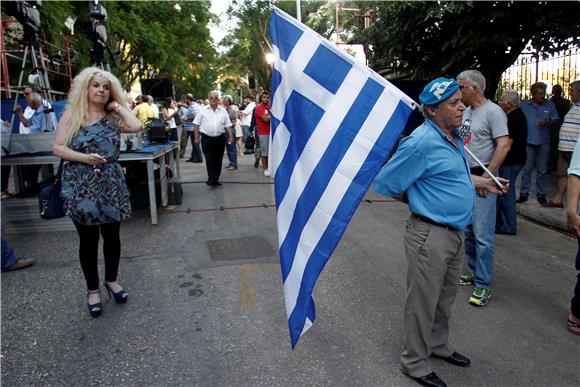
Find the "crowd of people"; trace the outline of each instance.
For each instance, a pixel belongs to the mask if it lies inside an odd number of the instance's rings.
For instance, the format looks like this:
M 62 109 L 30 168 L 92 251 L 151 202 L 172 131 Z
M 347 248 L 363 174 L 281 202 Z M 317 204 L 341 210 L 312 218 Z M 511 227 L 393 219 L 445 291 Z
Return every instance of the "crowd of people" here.
M 267 175 L 267 148 L 269 140 L 269 96 L 267 92 L 262 93 L 260 104 L 256 107 L 253 96 L 246 97 L 239 108 L 228 94 L 220 98 L 218 91 L 210 91 L 207 100 L 195 100 L 191 94 L 184 94 L 178 102 L 168 97 L 160 110 L 151 96 L 141 94 L 132 102 L 127 98 L 118 79 L 111 73 L 95 67 L 84 68 L 74 79 L 68 97 L 66 108 L 56 126 L 44 111 L 48 104 L 29 85 L 23 90 L 27 106 L 24 110 L 18 105 L 15 111 L 20 117 L 20 134 L 57 130 L 52 153 L 64 161 L 61 182 L 65 213 L 71 218 L 79 236 L 79 258 L 87 289 L 87 309 L 92 317 L 101 316 L 100 284 L 117 303 L 126 303 L 129 293 L 117 282 L 121 250 L 120 233 L 121 221 L 131 216 L 130 197 L 123 170 L 117 161 L 121 150 L 134 146 L 142 146 L 145 126 L 153 119 L 163 119 L 169 129 L 169 139 L 180 143 L 180 157 L 184 158 L 188 140 L 193 148 L 187 162 L 200 163 L 205 159 L 208 177 L 207 184 L 216 187 L 221 185 L 219 180 L 222 169 L 222 161 L 225 149 L 229 159 L 228 172 L 237 170 L 237 155 L 255 153 L 255 145 L 249 146 L 255 130 L 262 145 L 261 161 Z M 34 260 L 17 258 L 8 242 L 2 237 L 2 271 L 8 271 L 32 266 Z M 98 267 L 98 249 L 101 236 L 103 240 L 103 253 L 105 264 L 104 282 L 100 283 Z M 3 193 L 7 192 L 8 172 L 3 169 Z
M 191 153 L 185 161 L 193 163 L 202 163 L 205 157 L 207 163 L 206 151 L 213 147 L 209 143 L 216 143 L 218 147 L 209 152 L 210 161 L 208 165 L 208 179 L 209 185 L 217 186 L 222 185 L 213 183 L 216 178 L 219 183 L 219 174 L 214 170 L 218 167 L 212 155 L 220 153 L 221 145 L 221 140 L 217 141 L 218 135 L 223 135 L 224 148 L 228 158 L 228 164 L 224 169 L 234 172 L 238 167 L 238 156 L 254 154 L 256 159 L 255 165 L 256 169 L 261 164 L 265 176 L 269 176 L 268 167 L 268 152 L 270 129 L 270 100 L 268 91 L 259 94 L 259 104 L 255 103 L 256 98 L 252 95 L 246 96 L 239 105 L 235 103 L 233 97 L 229 95 L 220 96 L 219 92 L 211 91 L 206 100 L 200 99 L 195 99 L 192 94 L 183 94 L 177 102 L 171 97 L 166 97 L 160 110 L 151 95 L 139 95 L 133 100 L 127 101 L 127 107 L 139 120 L 145 126 L 151 119 L 161 119 L 165 121 L 170 129 L 169 140 L 178 141 L 180 146 L 179 157 L 185 158 L 186 149 L 191 143 Z M 136 136 L 123 134 L 121 138 L 121 150 L 129 149 L 133 146 L 142 146 L 142 140 Z M 208 121 L 208 106 L 215 115 L 214 119 L 219 116 L 218 122 Z M 227 129 L 231 130 L 231 139 L 228 139 Z M 206 150 L 201 146 L 205 138 Z M 196 142 L 196 127 L 199 139 Z M 198 123 L 194 121 L 199 116 Z M 223 119 L 227 116 L 228 120 Z
M 453 365 L 465 367 L 471 363 L 468 357 L 453 350 L 448 341 L 450 312 L 459 285 L 474 287 L 467 303 L 481 308 L 491 301 L 495 252 L 495 234 L 516 235 L 516 204 L 528 201 L 532 173 L 536 171 L 536 199 L 544 207 L 563 208 L 566 194 L 568 224 L 580 238 L 580 220 L 577 209 L 580 193 L 580 80 L 569 84 L 571 101 L 566 100 L 559 85 L 554 86 L 551 100 L 546 99 L 546 84 L 538 82 L 531 86 L 532 99 L 522 102 L 516 90 L 503 90 L 497 104 L 485 97 L 486 79 L 478 70 L 465 70 L 454 78 L 437 78 L 426 85 L 419 98 L 425 121 L 401 142 L 397 150 L 377 176 L 374 188 L 381 194 L 399 198 L 408 204 L 411 214 L 407 222 L 404 245 L 408 263 L 405 311 L 405 346 L 400 362 L 402 371 L 422 385 L 445 386 L 432 369 L 428 358 L 438 357 Z M 224 168 L 232 172 L 238 170 L 238 156 L 255 153 L 255 168 L 260 164 L 268 177 L 268 149 L 270 142 L 270 95 L 263 91 L 256 106 L 254 96 L 247 96 L 239 107 L 228 94 L 221 97 L 218 91 L 210 91 L 207 101 L 197 100 L 190 94 L 183 95 L 178 102 L 168 96 L 159 110 L 152 97 L 143 95 L 129 102 L 114 74 L 94 67 L 83 69 L 74 79 L 66 109 L 56 126 L 54 154 L 65 161 L 62 178 L 62 195 L 66 214 L 72 219 L 79 236 L 79 257 L 87 288 L 87 307 L 91 316 L 98 317 L 102 311 L 97 260 L 99 239 L 102 235 L 105 264 L 104 287 L 116 303 L 125 303 L 129 296 L 117 280 L 121 249 L 120 232 L 121 221 L 132 214 L 124 172 L 117 161 L 124 137 L 139 134 L 151 119 L 164 119 L 170 130 L 169 138 L 180 143 L 180 157 L 184 159 L 187 143 L 191 142 L 192 150 L 187 162 L 206 164 L 208 186 L 219 187 L 224 151 L 230 163 Z M 24 94 L 28 107 L 15 109 L 21 120 L 21 134 L 54 130 L 43 111 L 47 104 L 28 86 Z M 550 200 L 546 199 L 546 175 L 549 169 L 554 138 L 558 138 L 556 167 L 559 180 L 557 196 Z M 580 277 L 579 273 L 567 323 L 570 332 L 580 335 Z M 33 261 L 17 259 L 9 245 L 2 239 L 3 271 L 31 266 Z M 523 170 L 519 196 L 516 201 L 516 180 Z M 580 240 L 575 267 L 580 270 Z M 475 157 L 465 156 L 467 148 Z
M 545 98 L 547 85 L 539 81 L 531 86 L 532 99 L 522 103 L 516 90 L 504 90 L 499 99 L 499 106 L 485 97 L 486 80 L 478 70 L 466 70 L 457 75 L 456 79 L 438 78 L 426 85 L 420 97 L 425 122 L 402 140 L 396 152 L 375 179 L 375 190 L 384 195 L 399 198 L 408 203 L 411 214 L 407 222 L 404 245 L 408 263 L 405 311 L 405 347 L 400 360 L 401 370 L 420 384 L 428 386 L 446 386 L 431 368 L 429 357 L 441 358 L 452 365 L 467 367 L 471 362 L 468 357 L 453 350 L 448 342 L 451 307 L 459 285 L 474 286 L 468 301 L 471 305 L 484 307 L 491 301 L 495 252 L 495 233 L 516 235 L 516 202 L 525 203 L 529 194 L 531 173 L 536 170 L 537 201 L 544 207 L 563 207 L 562 199 L 568 182 L 567 220 L 569 226 L 580 239 L 580 219 L 577 208 L 580 192 L 580 149 L 578 138 L 580 131 L 580 81 L 573 82 L 569 87 L 573 106 L 561 97 L 561 87 L 555 86 L 554 96 L 560 106 Z M 560 180 L 558 195 L 552 200 L 546 200 L 546 174 L 549 167 L 551 140 L 557 131 L 559 140 L 557 169 Z M 568 331 L 580 335 L 580 276 L 579 272 L 567 322 Z M 515 183 L 521 169 L 523 174 L 519 200 L 515 199 Z M 576 269 L 580 271 L 580 247 L 576 259 Z M 464 255 L 466 270 L 460 274 Z M 494 183 L 491 175 L 503 176 Z M 475 156 L 467 158 L 465 148 Z

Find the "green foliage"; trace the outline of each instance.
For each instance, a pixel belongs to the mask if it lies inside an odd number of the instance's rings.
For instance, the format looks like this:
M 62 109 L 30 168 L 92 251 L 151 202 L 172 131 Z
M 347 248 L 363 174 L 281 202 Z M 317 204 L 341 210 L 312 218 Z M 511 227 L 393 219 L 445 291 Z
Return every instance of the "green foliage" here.
M 222 57 L 221 61 L 224 65 L 222 69 L 225 76 L 238 77 L 239 83 L 243 83 L 241 78 L 247 75 L 255 77 L 258 88 L 269 89 L 270 85 L 271 70 L 265 59 L 265 54 L 271 51 L 271 45 L 268 33 L 268 24 L 271 13 L 271 7 L 275 5 L 292 16 L 296 15 L 296 1 L 256 0 L 233 0 L 227 12 L 232 21 L 239 20 L 238 24 L 222 43 L 228 50 Z M 301 1 L 301 8 L 302 22 L 327 39 L 333 39 L 336 35 L 336 9 L 338 5 L 342 9 L 339 13 L 340 39 L 346 41 L 353 37 L 353 31 L 363 28 L 364 20 L 361 15 L 374 4 L 362 1 L 332 1 Z
M 177 90 L 190 92 L 196 95 L 204 96 L 213 88 L 217 73 L 214 68 L 217 61 L 217 54 L 212 44 L 208 24 L 214 17 L 209 10 L 211 3 L 207 1 L 180 1 L 181 12 L 176 12 L 173 7 L 176 2 L 160 1 L 101 1 L 108 13 L 108 27 L 109 45 L 112 51 L 118 53 L 115 58 L 116 66 L 111 68 L 125 86 L 129 86 L 136 78 L 147 79 L 166 76 L 171 79 Z M 60 46 L 63 37 L 68 33 L 63 23 L 69 15 L 76 18 L 75 31 L 72 44 L 74 52 L 73 74 L 91 64 L 90 50 L 93 46 L 86 30 L 90 30 L 89 1 L 44 1 L 40 9 L 45 40 Z M 111 63 L 108 53 L 105 58 Z
M 577 20 L 580 9 L 580 4 L 576 2 L 506 2 L 502 1 L 458 2 L 406 2 L 377 2 L 373 5 L 376 9 L 376 24 L 365 32 L 367 43 L 372 47 L 371 66 L 386 73 L 405 75 L 417 79 L 429 79 L 439 75 L 456 76 L 460 71 L 471 68 L 479 69 L 488 78 L 488 95 L 494 95 L 502 73 L 511 65 L 528 44 L 543 55 L 556 52 L 580 43 Z
M 276 6 L 291 15 L 296 15 L 296 1 L 254 0 L 233 0 L 228 9 L 227 13 L 231 20 L 239 20 L 238 24 L 221 43 L 228 48 L 221 61 L 225 64 L 223 70 L 226 75 L 233 76 L 240 76 L 251 75 L 256 78 L 257 86 L 269 90 L 270 84 L 271 70 L 264 56 L 272 50 L 268 30 L 268 25 L 271 14 L 271 7 Z M 328 39 L 334 31 L 334 7 L 330 1 L 302 1 L 301 6 L 302 19 L 307 25 Z

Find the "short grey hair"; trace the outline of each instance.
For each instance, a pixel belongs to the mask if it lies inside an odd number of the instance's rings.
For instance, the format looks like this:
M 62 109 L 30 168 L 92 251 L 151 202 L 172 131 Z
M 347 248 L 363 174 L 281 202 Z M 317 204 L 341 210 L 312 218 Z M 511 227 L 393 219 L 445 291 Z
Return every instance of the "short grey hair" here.
M 213 90 L 208 93 L 208 98 L 212 95 L 216 95 L 219 99 L 220 93 L 218 90 Z
M 502 95 L 505 95 L 505 100 L 515 107 L 519 107 L 521 103 L 521 100 L 519 95 L 518 92 L 512 89 L 507 89 L 502 92 Z
M 465 70 L 457 76 L 457 80 L 463 80 L 469 83 L 471 86 L 476 86 L 483 94 L 486 88 L 486 79 L 480 71 L 476 70 Z
M 39 93 L 33 92 L 30 97 L 30 102 L 33 103 L 38 104 L 42 104 L 42 98 Z
M 228 95 L 224 95 L 222 98 L 227 101 L 229 105 L 232 105 L 233 104 L 233 100 L 232 96 Z

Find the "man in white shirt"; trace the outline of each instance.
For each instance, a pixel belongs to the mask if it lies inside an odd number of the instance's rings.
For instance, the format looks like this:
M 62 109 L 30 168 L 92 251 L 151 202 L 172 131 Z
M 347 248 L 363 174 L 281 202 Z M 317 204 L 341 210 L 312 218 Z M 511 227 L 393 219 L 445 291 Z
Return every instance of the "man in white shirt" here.
M 241 125 L 243 133 L 243 139 L 244 145 L 250 133 L 249 131 L 251 123 L 252 114 L 256 105 L 255 102 L 255 98 L 252 94 L 244 99 L 244 103 L 245 107 L 241 112 L 242 117 L 241 120 Z
M 208 95 L 210 105 L 202 107 L 193 122 L 194 128 L 194 144 L 200 144 L 200 131 L 202 150 L 206 160 L 206 166 L 208 174 L 208 179 L 206 184 L 212 186 L 220 186 L 219 178 L 221 173 L 223 156 L 225 148 L 225 140 L 223 134 L 228 132 L 228 144 L 233 143 L 232 124 L 226 110 L 218 104 L 219 100 L 219 91 L 210 91 Z

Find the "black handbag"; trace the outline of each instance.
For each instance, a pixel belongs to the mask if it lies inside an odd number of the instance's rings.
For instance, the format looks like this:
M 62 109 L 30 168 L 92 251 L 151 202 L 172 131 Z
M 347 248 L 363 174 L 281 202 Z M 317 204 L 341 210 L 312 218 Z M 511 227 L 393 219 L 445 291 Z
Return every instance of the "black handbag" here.
M 255 145 L 255 138 L 252 132 L 247 138 L 245 144 L 245 148 L 250 150 L 254 149 Z
M 56 175 L 51 183 L 42 186 L 39 193 L 39 205 L 40 217 L 43 219 L 56 219 L 65 216 L 64 203 L 60 196 L 61 190 L 61 178 L 63 166 L 63 161 L 62 158 Z
M 182 183 L 178 182 L 173 182 L 168 185 L 168 205 L 181 205 L 182 203 L 183 194 Z

